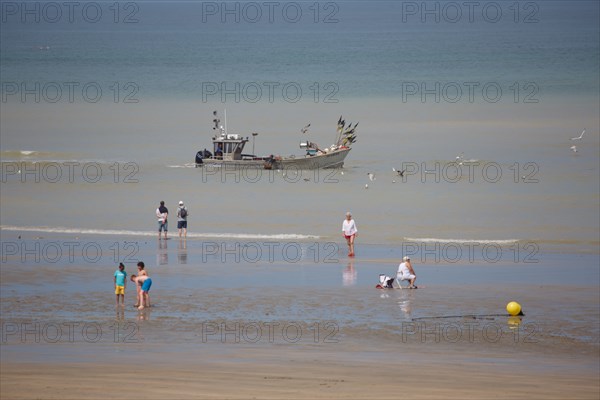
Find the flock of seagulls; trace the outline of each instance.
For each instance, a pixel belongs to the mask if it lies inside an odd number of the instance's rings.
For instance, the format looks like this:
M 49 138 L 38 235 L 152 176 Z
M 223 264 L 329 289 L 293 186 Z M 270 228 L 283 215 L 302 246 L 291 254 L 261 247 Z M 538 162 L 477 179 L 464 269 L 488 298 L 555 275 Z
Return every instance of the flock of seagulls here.
M 308 132 L 308 128 L 312 125 L 310 123 L 308 124 L 300 130 L 302 134 L 306 134 Z
M 392 172 L 394 172 L 400 177 L 404 177 L 404 174 L 406 170 L 401 170 L 394 168 L 392 168 Z M 368 172 L 367 175 L 370 181 L 372 182 L 376 180 L 377 179 L 374 173 L 370 172 Z M 365 189 L 369 189 L 369 185 L 367 184 L 365 184 Z M 396 183 L 396 180 L 392 180 L 392 183 Z
M 455 157 L 456 163 L 459 165 L 463 165 L 466 161 L 464 155 L 463 151 L 461 154 Z M 570 138 L 571 141 L 581 141 L 583 138 L 586 131 L 585 128 L 579 136 Z M 398 177 L 404 177 L 405 170 L 400 170 L 392 167 L 392 171 L 396 173 Z M 371 182 L 376 180 L 375 173 L 369 172 L 366 174 Z M 570 149 L 573 153 L 577 153 L 578 151 L 577 145 L 571 145 Z M 365 189 L 369 188 L 369 184 L 365 184 Z M 338 121 L 338 127 L 341 121 L 342 122 L 340 117 L 340 121 Z M 396 180 L 392 180 L 392 183 L 396 183 Z M 427 172 L 435 172 L 433 171 L 424 171 Z
M 338 140 L 336 141 L 337 145 L 348 146 L 346 145 L 352 144 L 356 142 L 356 136 L 355 131 L 359 123 L 358 122 L 352 126 L 352 123 L 347 124 L 341 115 L 337 123 L 337 130 L 339 134 L 338 136 Z
M 572 137 L 570 140 L 574 141 L 577 140 L 582 140 L 584 133 L 585 135 L 586 130 L 584 129 L 580 135 L 581 136 L 576 137 Z
M 344 145 L 348 143 L 353 143 L 356 141 L 355 128 L 359 125 L 356 123 L 353 127 L 351 123 L 347 125 L 341 115 L 338 121 L 338 130 L 339 134 L 338 143 Z M 466 161 L 464 155 L 464 151 L 461 154 L 455 157 L 455 160 L 458 165 L 464 165 Z M 406 171 L 405 169 L 401 170 L 400 169 L 392 168 L 392 172 L 396 173 L 397 177 L 403 178 Z M 579 136 L 570 138 L 571 141 L 581 141 L 586 131 L 585 128 Z M 377 179 L 374 173 L 368 171 L 367 175 L 370 182 L 373 182 Z M 303 134 L 307 132 L 311 124 L 307 124 L 301 131 Z M 576 144 L 570 147 L 573 153 L 577 153 L 578 151 Z M 364 186 L 366 190 L 370 187 L 368 183 Z M 396 180 L 392 180 L 392 183 L 396 183 Z M 344 175 L 343 170 L 340 175 Z M 309 181 L 306 178 L 305 181 Z
M 578 137 L 571 137 L 570 140 L 573 141 L 578 141 L 582 140 L 586 130 L 584 129 Z M 573 145 L 570 148 L 574 154 L 578 152 L 577 146 L 575 145 Z

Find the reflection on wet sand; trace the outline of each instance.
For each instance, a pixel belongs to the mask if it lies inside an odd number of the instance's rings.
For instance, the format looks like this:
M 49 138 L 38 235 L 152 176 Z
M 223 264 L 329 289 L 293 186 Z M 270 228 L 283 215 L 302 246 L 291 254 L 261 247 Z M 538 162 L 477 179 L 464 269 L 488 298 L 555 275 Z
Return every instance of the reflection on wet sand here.
M 168 241 L 166 240 L 159 240 L 158 243 L 157 255 L 156 257 L 157 261 L 157 265 L 167 265 L 169 264 L 168 255 L 168 244 L 167 246 Z
M 137 319 L 137 320 L 142 321 L 148 321 L 150 320 L 151 312 L 151 307 L 147 307 L 141 310 L 138 310 Z
M 179 265 L 180 264 L 187 264 L 188 257 L 187 248 L 187 239 L 183 238 L 179 239 L 178 247 L 178 251 L 177 256 Z
M 356 284 L 357 280 L 357 273 L 354 267 L 354 261 L 352 260 L 350 261 L 349 261 L 346 268 L 344 269 L 343 274 L 343 279 L 342 281 L 344 286 L 352 286 Z
M 398 304 L 400 308 L 404 315 L 405 319 L 412 319 L 412 309 L 413 291 L 409 290 L 401 290 L 397 292 L 398 294 Z

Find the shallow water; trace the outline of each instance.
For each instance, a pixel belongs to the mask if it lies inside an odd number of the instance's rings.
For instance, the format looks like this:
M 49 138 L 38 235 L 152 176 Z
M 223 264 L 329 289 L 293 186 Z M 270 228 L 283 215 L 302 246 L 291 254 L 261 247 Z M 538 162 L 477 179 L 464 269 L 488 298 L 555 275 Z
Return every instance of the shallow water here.
M 32 359 L 39 357 L 74 360 L 86 353 L 88 357 L 105 357 L 107 348 L 121 345 L 158 353 L 166 346 L 176 352 L 225 349 L 235 352 L 235 346 L 273 350 L 281 346 L 291 349 L 346 348 L 377 359 L 379 352 L 399 346 L 432 355 L 440 351 L 457 355 L 468 350 L 475 361 L 503 351 L 508 362 L 537 364 L 551 348 L 554 357 L 582 357 L 580 367 L 589 366 L 598 351 L 598 282 L 597 255 L 540 254 L 541 262 L 536 264 L 488 263 L 480 257 L 472 263 L 423 263 L 413 260 L 418 276 L 419 290 L 379 290 L 374 288 L 380 273 L 394 275 L 398 250 L 381 246 L 357 246 L 358 257 L 352 261 L 337 252 L 332 263 L 315 260 L 307 251 L 301 260 L 294 262 L 273 251 L 274 258 L 251 262 L 239 253 L 240 261 L 235 262 L 235 242 L 222 242 L 229 252 L 205 254 L 209 242 L 187 240 L 187 251 L 177 246 L 179 239 L 163 242 L 150 240 L 139 247 L 138 258 L 147 260 L 147 269 L 153 280 L 151 294 L 152 307 L 141 312 L 133 309 L 134 289 L 128 286 L 126 306 L 115 310 L 111 284 L 114 267 L 73 254 L 73 262 L 50 263 L 42 255 L 39 263 L 28 253 L 23 263 L 8 258 L 1 268 L 3 338 L 8 357 L 20 348 Z M 525 317 L 509 317 L 504 307 L 510 301 L 517 301 L 523 306 Z M 307 249 L 315 243 L 283 241 L 279 245 Z M 86 235 L 87 243 L 97 243 L 104 250 L 113 243 Z M 569 267 L 570 281 L 564 280 L 564 267 L 574 257 L 578 262 Z M 43 243 L 66 243 L 64 236 L 46 238 Z M 32 250 L 39 241 L 26 240 L 23 248 Z M 129 274 L 134 271 L 134 263 L 126 263 Z M 154 263 L 153 256 L 164 263 Z M 35 346 L 45 347 L 38 353 Z

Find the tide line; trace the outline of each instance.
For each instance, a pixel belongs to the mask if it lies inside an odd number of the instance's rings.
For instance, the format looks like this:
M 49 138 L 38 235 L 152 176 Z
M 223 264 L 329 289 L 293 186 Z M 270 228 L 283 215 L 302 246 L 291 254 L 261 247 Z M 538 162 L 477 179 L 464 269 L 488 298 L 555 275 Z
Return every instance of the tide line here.
M 107 235 L 118 236 L 122 235 L 129 236 L 156 236 L 158 232 L 150 231 L 117 230 L 103 229 L 95 229 L 73 228 L 61 227 L 31 226 L 27 227 L 23 226 L 0 225 L 0 230 L 5 231 L 34 232 L 85 235 Z M 294 233 L 290 234 L 272 234 L 250 233 L 188 233 L 187 238 L 209 238 L 232 239 L 248 239 L 271 240 L 302 240 L 319 239 L 320 237 L 316 235 L 298 234 Z

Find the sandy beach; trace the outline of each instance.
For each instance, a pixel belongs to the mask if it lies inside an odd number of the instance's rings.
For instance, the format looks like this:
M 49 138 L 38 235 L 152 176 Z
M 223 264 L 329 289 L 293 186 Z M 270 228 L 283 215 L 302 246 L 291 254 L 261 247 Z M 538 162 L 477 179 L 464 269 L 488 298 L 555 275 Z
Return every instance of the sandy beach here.
M 14 362 L 2 364 L 1 395 L 3 399 L 115 399 L 134 398 L 157 399 L 173 398 L 184 399 L 363 399 L 367 398 L 390 399 L 404 398 L 411 399 L 518 398 L 541 399 L 598 399 L 597 371 L 571 373 L 567 363 L 563 369 L 551 371 L 535 371 L 527 367 L 496 365 L 492 359 L 486 363 L 460 363 L 440 362 L 432 358 L 423 361 L 399 362 L 392 357 L 384 362 L 355 361 L 346 362 L 327 356 L 312 354 L 313 360 L 307 359 L 306 355 L 282 353 L 278 362 L 256 359 L 250 364 L 220 360 L 198 360 L 193 363 L 184 362 L 128 363 L 101 364 L 97 363 L 24 363 Z M 446 359 L 445 354 L 438 354 L 439 359 Z

